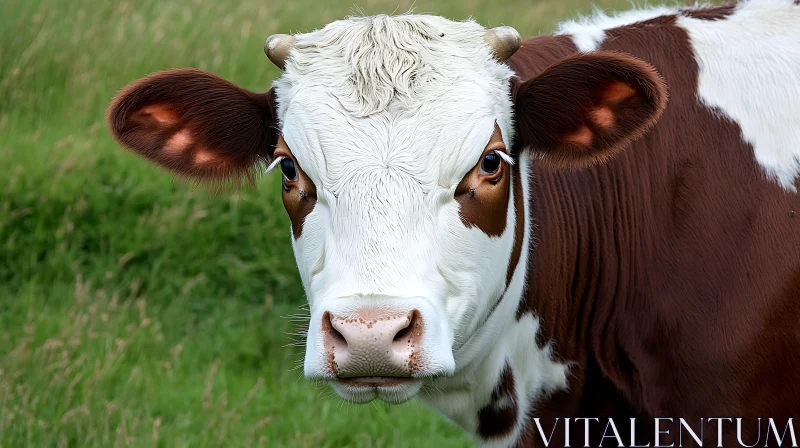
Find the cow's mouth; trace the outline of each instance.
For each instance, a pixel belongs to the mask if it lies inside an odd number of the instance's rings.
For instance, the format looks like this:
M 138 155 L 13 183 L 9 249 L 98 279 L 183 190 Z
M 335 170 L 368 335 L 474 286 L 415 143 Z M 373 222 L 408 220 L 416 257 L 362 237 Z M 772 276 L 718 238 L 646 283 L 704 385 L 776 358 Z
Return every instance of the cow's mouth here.
M 370 377 L 365 377 L 343 378 L 339 380 L 341 383 L 356 387 L 390 387 L 406 383 L 413 380 L 412 378 L 396 377 L 389 377 L 374 376 Z
M 377 398 L 391 404 L 398 404 L 408 401 L 418 393 L 422 385 L 422 379 L 406 377 L 388 377 L 373 376 L 369 377 L 363 377 L 343 378 L 331 381 L 331 385 L 338 395 L 347 401 L 360 404 L 367 403 Z

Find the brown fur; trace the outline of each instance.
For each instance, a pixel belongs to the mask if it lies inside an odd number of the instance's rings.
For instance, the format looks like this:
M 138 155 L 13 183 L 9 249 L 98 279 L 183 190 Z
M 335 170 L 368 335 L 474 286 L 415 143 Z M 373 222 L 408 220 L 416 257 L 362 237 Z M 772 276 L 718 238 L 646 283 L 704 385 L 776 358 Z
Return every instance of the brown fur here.
M 682 10 L 680 15 L 696 19 L 707 20 L 711 20 L 711 21 L 724 19 L 734 12 L 736 5 L 735 3 L 731 3 L 720 6 L 692 8 Z
M 798 198 L 767 179 L 753 158 L 753 148 L 741 139 L 738 127 L 697 102 L 697 68 L 687 34 L 674 25 L 675 18 L 667 16 L 608 31 L 601 50 L 627 53 L 654 66 L 670 87 L 670 100 L 656 125 L 613 159 L 579 171 L 550 169 L 535 163 L 530 203 L 537 245 L 530 245 L 528 286 L 517 315 L 535 311 L 541 322 L 540 345 L 551 343 L 559 359 L 576 363 L 570 372 L 569 391 L 538 402 L 532 416 L 548 419 L 582 416 L 623 418 L 665 416 L 696 420 L 712 416 L 796 418 L 800 415 L 800 387 L 795 387 L 800 366 L 800 268 L 798 219 L 790 217 Z M 509 61 L 523 82 L 535 77 L 564 54 L 553 50 L 552 38 L 538 38 L 524 43 L 521 52 Z M 540 446 L 535 427 L 531 421 L 524 430 L 519 446 Z M 745 441 L 757 440 L 756 428 L 751 424 L 742 436 Z M 706 445 L 716 445 L 715 431 L 705 431 Z M 707 18 L 725 15 L 723 9 L 702 11 Z M 735 438 L 735 425 L 725 426 L 726 437 Z M 520 134 L 529 138 L 539 129 L 520 129 Z M 573 440 L 582 440 L 582 428 L 573 434 Z M 530 119 L 520 120 L 521 127 L 534 125 Z M 576 51 L 569 42 L 563 51 Z M 598 443 L 600 434 L 593 434 L 593 443 Z M 546 43 L 538 53 L 537 42 Z
M 274 154 L 291 158 L 294 162 L 297 173 L 297 181 L 287 181 L 283 178 L 282 201 L 291 221 L 293 237 L 297 240 L 301 235 L 305 217 L 313 211 L 317 200 L 317 194 L 316 187 L 312 180 L 307 176 L 293 156 L 282 136 L 278 140 Z
M 505 162 L 501 162 L 497 175 L 488 176 L 479 172 L 484 155 L 494 151 L 506 152 L 500 129 L 495 124 L 495 131 L 476 165 L 462 179 L 455 191 L 455 198 L 460 205 L 460 215 L 463 224 L 468 227 L 476 227 L 490 236 L 502 236 L 507 224 L 506 219 L 510 195 L 509 191 L 511 171 Z
M 510 365 L 507 362 L 502 370 L 497 384 L 492 392 L 489 403 L 480 409 L 478 416 L 478 434 L 485 439 L 491 439 L 506 436 L 515 428 L 518 412 L 518 408 L 513 371 Z
M 518 263 L 522 252 L 522 247 L 524 236 L 524 231 L 526 223 L 526 218 L 524 212 L 524 201 L 521 174 L 518 162 L 512 167 L 513 199 L 513 204 L 515 213 L 514 242 L 507 270 L 506 279 L 506 287 L 508 287 Z
M 666 88 L 662 79 L 649 64 L 621 53 L 599 51 L 588 54 L 579 54 L 564 58 L 518 88 L 516 98 L 516 114 L 519 125 L 519 145 L 532 148 L 542 164 L 557 168 L 584 167 L 618 154 L 653 125 L 666 105 Z
M 157 73 L 130 84 L 115 97 L 107 112 L 107 120 L 111 134 L 119 143 L 147 159 L 179 175 L 214 183 L 250 179 L 260 159 L 268 159 L 277 140 L 272 91 L 259 94 L 242 89 L 214 75 L 195 69 L 176 69 Z

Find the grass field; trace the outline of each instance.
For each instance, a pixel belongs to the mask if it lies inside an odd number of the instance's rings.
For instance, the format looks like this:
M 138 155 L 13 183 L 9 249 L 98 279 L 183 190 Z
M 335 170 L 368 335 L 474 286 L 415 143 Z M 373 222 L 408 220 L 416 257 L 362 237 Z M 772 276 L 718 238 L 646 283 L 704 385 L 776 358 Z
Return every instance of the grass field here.
M 103 119 L 105 108 L 116 91 L 129 82 L 157 70 L 187 66 L 209 70 L 251 90 L 264 91 L 279 73 L 262 54 L 263 39 L 272 33 L 311 30 L 353 12 L 353 0 L 232 1 L 194 0 L 159 1 L 7 0 L 0 3 L 0 443 L 0 447 L 90 446 L 306 446 L 310 447 L 471 446 L 460 431 L 417 402 L 391 408 L 383 404 L 347 405 L 329 391 L 302 380 L 302 349 L 289 346 L 295 322 L 283 316 L 302 314 L 303 297 L 289 243 L 289 223 L 280 202 L 278 176 L 259 180 L 257 188 L 218 197 L 178 181 L 117 147 L 108 136 Z M 558 20 L 591 10 L 583 0 L 448 0 L 441 2 L 419 0 L 413 9 L 459 19 L 472 16 L 485 25 L 513 25 L 526 36 L 550 31 Z M 412 7 L 408 0 L 368 0 L 355 4 L 368 14 L 402 12 Z M 603 7 L 626 7 L 624 0 L 597 1 Z

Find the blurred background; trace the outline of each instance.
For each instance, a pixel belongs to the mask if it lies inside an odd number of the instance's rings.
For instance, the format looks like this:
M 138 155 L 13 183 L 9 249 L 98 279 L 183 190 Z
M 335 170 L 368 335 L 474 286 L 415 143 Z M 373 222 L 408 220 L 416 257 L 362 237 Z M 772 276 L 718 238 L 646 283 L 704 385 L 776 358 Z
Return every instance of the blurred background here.
M 263 42 L 269 34 L 309 31 L 360 10 L 367 14 L 406 12 L 433 13 L 456 19 L 474 18 L 485 26 L 514 25 L 525 37 L 552 31 L 557 21 L 592 11 L 585 0 L 416 0 L 362 0 L 219 1 L 213 0 L 6 0 L 0 3 L 0 447 L 182 446 L 359 447 L 418 446 L 457 447 L 473 445 L 461 431 L 418 402 L 392 407 L 380 403 L 358 406 L 345 403 L 328 390 L 302 379 L 302 347 L 293 346 L 295 329 L 302 326 L 304 299 L 290 245 L 289 222 L 281 204 L 279 176 L 268 177 L 236 194 L 216 195 L 178 180 L 119 148 L 109 137 L 103 114 L 114 93 L 130 82 L 158 70 L 190 66 L 210 71 L 252 91 L 267 91 L 279 71 L 263 56 Z M 599 0 L 594 4 L 605 9 L 630 7 L 625 0 Z

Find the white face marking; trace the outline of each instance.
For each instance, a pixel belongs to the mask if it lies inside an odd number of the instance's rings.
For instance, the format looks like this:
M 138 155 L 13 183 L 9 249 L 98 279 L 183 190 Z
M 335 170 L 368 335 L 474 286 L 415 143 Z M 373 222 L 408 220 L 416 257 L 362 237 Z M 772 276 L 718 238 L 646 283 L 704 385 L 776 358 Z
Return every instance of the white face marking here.
M 703 103 L 739 125 L 744 139 L 753 146 L 756 160 L 770 177 L 788 191 L 796 191 L 795 183 L 800 172 L 800 86 L 800 21 L 800 7 L 791 0 L 761 0 L 739 3 L 733 13 L 723 20 L 709 21 L 680 17 L 677 24 L 688 31 L 699 67 L 698 96 Z
M 473 22 L 452 22 L 435 16 L 376 16 L 337 21 L 319 31 L 296 36 L 296 44 L 286 63 L 285 74 L 275 83 L 282 134 L 299 165 L 316 186 L 317 202 L 304 221 L 301 236 L 292 243 L 311 312 L 305 367 L 306 376 L 332 378 L 322 346 L 321 318 L 325 312 L 351 316 L 370 305 L 387 312 L 419 309 L 426 323 L 420 363 L 428 373 L 452 374 L 457 368 L 453 352 L 477 329 L 505 288 L 506 272 L 514 240 L 514 209 L 509 204 L 504 233 L 496 238 L 463 224 L 453 192 L 462 178 L 477 164 L 497 124 L 509 149 L 513 138 L 512 107 L 509 82 L 512 71 L 495 60 L 483 40 L 484 28 Z M 348 388 L 336 387 L 346 397 Z

